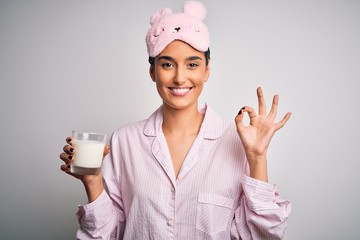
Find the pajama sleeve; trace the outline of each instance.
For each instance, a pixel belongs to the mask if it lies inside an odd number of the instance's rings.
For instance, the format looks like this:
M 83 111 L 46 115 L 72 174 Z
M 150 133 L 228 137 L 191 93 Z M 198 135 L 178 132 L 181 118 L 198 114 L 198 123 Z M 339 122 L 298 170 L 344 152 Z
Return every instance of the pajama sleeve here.
M 255 240 L 259 239 L 268 240 L 282 239 L 287 226 L 287 222 L 291 209 L 291 205 L 289 201 L 285 200 L 281 200 L 278 192 L 276 186 L 255 179 L 247 176 L 243 175 L 242 179 L 243 191 L 240 201 L 239 207 L 236 209 L 231 231 L 232 238 L 230 239 Z
M 79 209 L 76 215 L 80 225 L 76 235 L 77 239 L 105 239 L 109 240 L 116 239 L 123 239 L 123 235 L 124 233 L 126 220 L 123 208 L 123 204 L 119 180 L 121 179 L 120 172 L 119 155 L 116 140 L 113 136 L 111 144 L 111 153 L 106 156 L 104 160 L 102 169 L 103 171 L 104 187 L 105 189 L 99 197 L 93 202 L 79 207 Z

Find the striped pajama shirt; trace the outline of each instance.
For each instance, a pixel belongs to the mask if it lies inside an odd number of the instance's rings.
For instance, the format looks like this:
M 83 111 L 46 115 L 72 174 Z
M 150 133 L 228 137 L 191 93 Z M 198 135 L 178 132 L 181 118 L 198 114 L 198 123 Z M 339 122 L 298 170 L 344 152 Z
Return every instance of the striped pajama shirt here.
M 77 214 L 80 225 L 77 235 L 77 239 L 154 239 L 158 240 L 181 239 L 187 240 L 198 239 L 282 239 L 287 225 L 287 221 L 291 208 L 290 202 L 281 199 L 275 185 L 259 181 L 248 176 L 249 171 L 244 150 L 236 130 L 235 123 L 223 121 L 208 105 L 203 105 L 199 109 L 205 116 L 198 135 L 187 155 L 177 177 L 175 176 L 170 155 L 164 135 L 161 129 L 163 117 L 161 107 L 145 120 L 126 125 L 113 133 L 111 140 L 111 152 L 105 159 L 103 163 L 103 173 L 105 189 L 101 195 L 93 202 L 79 207 Z

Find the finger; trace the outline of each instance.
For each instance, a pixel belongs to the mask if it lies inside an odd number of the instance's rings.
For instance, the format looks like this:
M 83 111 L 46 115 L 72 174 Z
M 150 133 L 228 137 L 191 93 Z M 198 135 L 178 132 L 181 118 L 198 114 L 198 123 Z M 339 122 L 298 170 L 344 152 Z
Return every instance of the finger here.
M 69 145 L 65 145 L 63 148 L 63 151 L 69 155 L 73 155 L 74 153 L 74 149 L 75 151 L 74 147 L 73 147 Z
M 292 113 L 288 112 L 279 123 L 276 124 L 276 130 L 278 130 L 284 126 L 289 119 L 291 115 L 291 114 Z
M 69 164 L 63 164 L 65 165 L 61 165 L 60 169 L 64 172 L 68 174 L 77 178 L 79 178 L 80 175 L 72 173 L 71 169 L 71 165 Z
M 258 87 L 257 89 L 258 105 L 259 111 L 259 115 L 265 115 L 266 113 L 266 106 L 264 98 L 263 92 L 261 87 Z
M 66 142 L 70 145 L 72 145 L 72 137 L 67 137 L 66 140 Z
M 70 173 L 70 165 L 68 164 L 63 164 L 65 165 L 61 165 L 60 169 L 65 172 Z
M 68 155 L 68 154 L 64 152 L 62 153 L 61 153 L 59 157 L 60 157 L 61 161 L 62 160 L 67 164 L 71 162 L 74 158 L 72 155 Z
M 243 122 L 244 113 L 243 115 L 245 107 L 244 107 L 242 108 L 241 108 L 239 112 L 238 113 L 238 114 L 235 118 L 236 123 L 243 125 L 242 120 Z
M 279 99 L 279 95 L 274 95 L 272 103 L 272 106 L 268 116 L 272 119 L 276 119 L 275 118 L 277 114 L 278 106 Z
M 246 128 L 246 127 L 243 122 L 244 114 L 244 108 L 245 110 L 244 106 L 238 113 L 239 114 L 235 117 L 236 129 L 237 127 L 237 132 L 240 134 L 241 131 Z
M 257 115 L 255 111 L 252 107 L 246 106 L 243 108 L 243 112 L 247 112 L 248 115 L 250 119 L 250 124 L 253 123 L 254 119 Z

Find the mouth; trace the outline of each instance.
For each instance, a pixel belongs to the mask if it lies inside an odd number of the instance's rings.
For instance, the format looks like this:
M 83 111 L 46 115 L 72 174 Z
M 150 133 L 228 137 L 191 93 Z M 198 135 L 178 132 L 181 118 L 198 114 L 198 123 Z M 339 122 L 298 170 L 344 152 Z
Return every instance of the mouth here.
M 190 90 L 194 88 L 192 87 L 169 87 L 170 92 L 175 96 L 184 96 L 189 93 Z

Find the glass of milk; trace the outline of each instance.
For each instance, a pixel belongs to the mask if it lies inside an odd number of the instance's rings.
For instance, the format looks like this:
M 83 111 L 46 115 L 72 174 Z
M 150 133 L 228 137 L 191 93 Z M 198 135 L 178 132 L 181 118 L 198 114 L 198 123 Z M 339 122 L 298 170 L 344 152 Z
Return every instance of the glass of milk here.
M 104 134 L 87 132 L 73 131 L 72 134 L 72 144 L 74 148 L 74 159 L 71 163 L 71 172 L 76 174 L 85 175 L 94 175 L 98 174 L 101 168 L 103 158 L 103 154 L 105 145 L 106 135 Z

